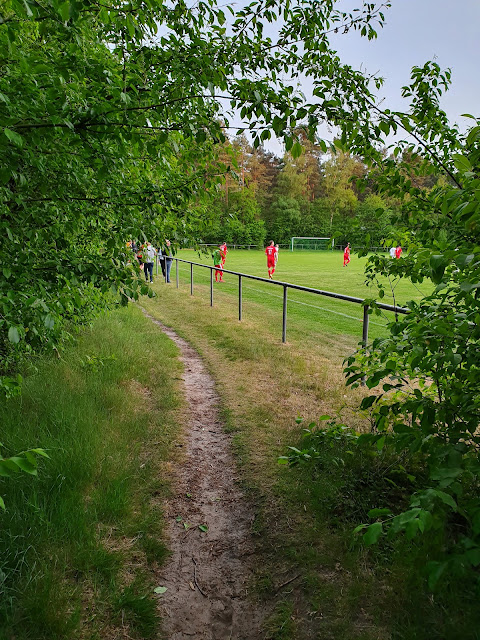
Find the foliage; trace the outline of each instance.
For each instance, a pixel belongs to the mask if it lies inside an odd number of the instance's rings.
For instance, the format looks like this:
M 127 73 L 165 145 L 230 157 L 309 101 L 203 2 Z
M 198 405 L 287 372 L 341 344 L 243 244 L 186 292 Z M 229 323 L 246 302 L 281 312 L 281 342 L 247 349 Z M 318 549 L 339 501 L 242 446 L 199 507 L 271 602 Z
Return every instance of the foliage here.
M 224 241 L 229 244 L 244 245 L 263 245 L 265 241 L 265 231 L 264 222 L 260 219 L 260 209 L 253 189 L 244 187 L 237 191 L 230 191 L 228 198 L 228 203 L 218 197 L 211 203 L 216 219 L 209 229 L 204 232 L 204 242 L 218 244 Z
M 401 241 L 408 248 L 408 257 L 398 260 L 376 255 L 369 259 L 366 278 L 377 284 L 379 274 L 393 278 L 409 278 L 416 284 L 429 277 L 436 286 L 432 294 L 408 305 L 409 314 L 390 324 L 389 338 L 375 341 L 348 361 L 346 371 L 349 384 L 357 385 L 364 375 L 370 390 L 380 385 L 379 392 L 365 398 L 361 407 L 372 410 L 373 432 L 364 436 L 380 448 L 387 443 L 396 450 L 421 454 L 430 481 L 425 488 L 412 494 L 409 509 L 397 515 L 389 515 L 369 528 L 372 541 L 378 540 L 384 531 L 395 532 L 404 531 L 409 539 L 434 527 L 449 528 L 447 550 L 431 563 L 430 583 L 432 587 L 447 567 L 452 570 L 466 570 L 480 566 L 480 500 L 478 496 L 480 477 L 479 447 L 480 381 L 478 358 L 480 343 L 480 261 L 479 230 L 480 210 L 477 196 L 480 189 L 480 127 L 478 122 L 463 135 L 450 125 L 439 107 L 439 97 L 449 84 L 450 72 L 443 73 L 436 63 L 428 63 L 422 68 L 413 68 L 411 84 L 402 91 L 411 101 L 411 112 L 402 114 L 376 109 L 380 122 L 369 124 L 369 134 L 397 132 L 402 129 L 413 136 L 413 142 L 398 142 L 390 158 L 383 159 L 373 145 L 364 149 L 375 167 L 381 167 L 380 183 L 383 192 L 402 200 Z M 444 173 L 445 178 L 430 189 L 412 182 L 409 173 L 430 174 L 433 170 Z M 353 133 L 352 129 L 345 131 L 344 142 L 349 142 Z M 385 294 L 385 285 L 379 285 L 380 298 Z M 416 160 L 412 170 L 411 157 Z
M 256 1 L 244 7 L 218 5 L 214 0 L 189 5 L 182 1 L 170 6 L 156 0 L 139 0 L 131 6 L 117 1 L 105 4 L 82 0 L 60 3 L 55 0 L 5 0 L 0 14 L 0 101 L 4 106 L 0 118 L 0 268 L 4 274 L 0 284 L 0 346 L 3 374 L 14 373 L 22 356 L 56 347 L 69 333 L 111 302 L 110 293 L 124 304 L 149 290 L 138 277 L 137 265 L 125 249 L 127 239 L 160 243 L 166 236 L 175 241 L 202 238 L 212 216 L 211 198 L 230 166 L 220 160 L 219 146 L 228 130 L 228 108 L 238 110 L 252 132 L 255 149 L 275 131 L 295 159 L 302 151 L 296 126 L 304 120 L 309 138 L 313 141 L 317 124 L 325 115 L 304 106 L 304 98 L 281 79 L 287 69 L 296 77 L 315 68 L 315 76 L 333 79 L 337 91 L 345 95 L 344 77 L 338 76 L 339 62 L 329 45 L 328 35 L 331 29 L 357 30 L 369 39 L 375 37 L 375 24 L 383 24 L 383 4 L 365 3 L 361 10 L 346 14 L 331 1 L 301 0 L 292 3 Z M 274 42 L 263 27 L 275 23 Z M 297 40 L 303 40 L 304 54 L 300 55 Z
M 42 448 L 34 448 L 29 450 L 18 453 L 17 455 L 6 458 L 0 456 L 0 476 L 10 478 L 21 471 L 22 471 L 30 475 L 37 475 L 37 467 L 38 465 L 36 456 L 49 457 L 47 453 Z M 2 497 L 0 495 L 0 508 L 5 509 L 5 503 Z

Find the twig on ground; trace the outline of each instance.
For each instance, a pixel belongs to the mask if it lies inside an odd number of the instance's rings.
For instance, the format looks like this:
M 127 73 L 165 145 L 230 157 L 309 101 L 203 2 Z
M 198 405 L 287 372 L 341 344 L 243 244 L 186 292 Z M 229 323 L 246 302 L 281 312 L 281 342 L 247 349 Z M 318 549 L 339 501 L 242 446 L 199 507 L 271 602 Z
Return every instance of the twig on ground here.
M 284 582 L 276 588 L 276 594 L 278 591 L 300 577 L 301 577 L 301 574 L 299 574 Z
M 202 590 L 197 581 L 196 574 L 196 566 L 197 564 L 194 558 L 192 556 L 192 560 L 194 564 L 194 583 L 196 587 L 197 587 L 199 591 L 204 597 L 208 597 L 206 593 Z

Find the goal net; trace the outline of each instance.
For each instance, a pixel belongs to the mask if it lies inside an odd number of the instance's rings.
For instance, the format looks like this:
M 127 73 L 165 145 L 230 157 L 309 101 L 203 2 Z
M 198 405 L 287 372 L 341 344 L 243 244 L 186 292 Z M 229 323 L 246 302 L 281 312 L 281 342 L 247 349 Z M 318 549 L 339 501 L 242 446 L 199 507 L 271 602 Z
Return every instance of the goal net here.
M 291 237 L 291 251 L 298 250 L 324 250 L 328 249 L 333 248 L 334 244 L 334 240 L 332 238 L 320 237 Z

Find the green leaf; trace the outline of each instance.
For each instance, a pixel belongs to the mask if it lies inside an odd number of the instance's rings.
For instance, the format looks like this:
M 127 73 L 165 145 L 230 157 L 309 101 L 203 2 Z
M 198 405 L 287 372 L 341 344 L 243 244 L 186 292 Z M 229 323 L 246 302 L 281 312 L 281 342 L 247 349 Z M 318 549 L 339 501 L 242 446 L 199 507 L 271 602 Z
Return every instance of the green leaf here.
M 8 140 L 18 147 L 23 147 L 23 138 L 17 133 L 7 128 L 4 128 L 4 133 Z
M 366 532 L 363 536 L 364 543 L 367 545 L 371 545 L 377 543 L 383 531 L 383 524 L 378 522 L 372 524 L 368 527 Z
M 0 508 L 4 510 L 6 510 L 5 502 L 4 501 L 2 497 L 0 495 Z
M 378 398 L 378 396 L 374 395 L 364 397 L 361 403 L 360 407 L 363 411 L 371 407 Z
M 44 457 L 48 459 L 50 459 L 50 456 L 46 453 L 44 449 L 40 448 L 35 448 L 28 450 L 34 453 Z
M 303 148 L 300 142 L 296 141 L 293 145 L 291 150 L 291 154 L 293 158 L 297 158 L 301 156 Z
M 20 342 L 20 336 L 17 327 L 13 326 L 11 326 L 8 331 L 8 338 L 10 342 L 17 344 Z
M 36 464 L 33 464 L 26 459 L 18 456 L 16 456 L 9 459 L 16 464 L 21 470 L 29 474 L 33 475 L 37 474 Z
M 198 528 L 203 532 L 207 532 L 208 530 L 208 526 L 203 524 L 201 525 L 199 525 Z
M 453 153 L 452 156 L 455 166 L 459 171 L 463 173 L 467 172 L 472 171 L 472 166 L 469 159 L 462 155 Z
M 449 506 L 455 511 L 457 511 L 457 505 L 455 501 L 452 496 L 444 492 L 439 490 L 435 490 L 435 494 L 440 498 L 443 503 L 448 505 Z
M 167 588 L 163 586 L 159 586 L 155 588 L 154 589 L 154 593 L 157 594 L 164 594 L 167 590 Z
M 365 529 L 365 528 L 370 525 L 364 524 L 360 524 L 353 530 L 353 534 L 356 534 Z
M 62 18 L 64 22 L 68 22 L 70 15 L 70 3 L 71 2 L 67 1 L 63 3 L 58 7 L 58 12 L 59 14 Z

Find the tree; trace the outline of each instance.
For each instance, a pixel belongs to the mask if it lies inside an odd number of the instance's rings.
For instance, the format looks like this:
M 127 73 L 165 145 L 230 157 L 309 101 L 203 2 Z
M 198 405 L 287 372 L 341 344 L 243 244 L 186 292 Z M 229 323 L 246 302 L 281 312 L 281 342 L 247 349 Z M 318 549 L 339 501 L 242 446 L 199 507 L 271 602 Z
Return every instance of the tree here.
M 0 260 L 4 278 L 0 284 L 0 348 L 4 373 L 15 371 L 20 356 L 55 347 L 69 332 L 118 295 L 123 303 L 145 291 L 124 248 L 128 239 L 160 241 L 168 234 L 172 239 L 199 238 L 209 223 L 208 206 L 212 191 L 226 173 L 215 152 L 229 126 L 224 99 L 250 125 L 256 148 L 275 131 L 296 158 L 302 149 L 295 133 L 298 122 L 307 116 L 302 97 L 279 78 L 289 68 L 294 76 L 311 71 L 326 78 L 337 77 L 338 63 L 327 42 L 330 28 L 358 29 L 368 37 L 375 37 L 374 24 L 383 22 L 382 5 L 367 3 L 360 12 L 349 14 L 337 10 L 331 0 L 324 0 L 320 11 L 316 0 L 254 2 L 243 8 L 219 7 L 214 0 L 188 5 L 182 1 L 170 6 L 155 0 L 100 3 L 84 0 L 60 3 L 55 0 L 7 0 L 2 4 L 0 22 L 0 100 L 5 106 L 0 117 L 0 181 L 1 233 Z M 308 113 L 307 134 L 313 140 L 317 123 L 325 114 Z M 263 24 L 277 22 L 275 41 L 263 32 Z M 334 90 L 344 94 L 344 75 Z M 304 54 L 300 54 L 295 41 L 304 41 Z

